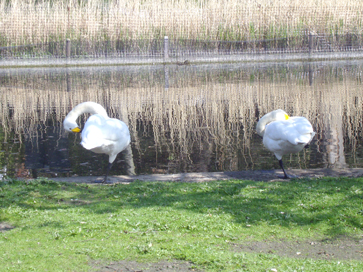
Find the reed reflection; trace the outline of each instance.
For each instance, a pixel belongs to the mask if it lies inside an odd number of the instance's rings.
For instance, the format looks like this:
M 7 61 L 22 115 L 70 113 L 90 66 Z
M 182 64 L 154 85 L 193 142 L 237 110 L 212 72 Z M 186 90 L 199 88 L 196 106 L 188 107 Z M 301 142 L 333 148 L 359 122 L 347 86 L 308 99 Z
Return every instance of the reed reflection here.
M 343 109 L 344 105 L 341 104 L 341 100 L 342 102 L 346 96 L 344 90 L 344 85 L 338 84 L 338 86 L 332 87 L 342 91 L 337 91 L 333 93 L 321 94 L 324 96 L 322 100 L 321 108 L 321 112 L 320 114 L 326 122 L 324 122 L 324 129 L 323 133 L 324 145 L 326 149 L 326 155 L 324 158 L 324 166 L 326 167 L 343 168 L 347 166 L 344 150 L 344 142 L 343 121 L 342 117 L 344 113 L 343 114 Z
M 14 156 L 14 163 L 10 165 L 5 159 L 0 159 L 1 166 L 9 174 L 10 169 L 21 169 L 35 163 L 42 152 L 48 154 L 62 152 L 64 166 L 56 167 L 52 160 L 39 167 L 41 175 L 88 175 L 101 175 L 106 166 L 102 162 L 79 147 L 79 138 L 70 138 L 65 143 L 61 124 L 69 109 L 84 101 L 94 101 L 104 106 L 110 116 L 123 120 L 130 128 L 132 142 L 131 149 L 124 152 L 121 160 L 127 160 L 128 167 L 121 167 L 122 163 L 115 163 L 110 174 L 173 173 L 199 171 L 232 171 L 250 169 L 267 169 L 278 168 L 275 159 L 263 146 L 259 137 L 255 132 L 256 121 L 266 113 L 278 108 L 284 109 L 291 116 L 303 116 L 310 120 L 317 134 L 310 149 L 286 158 L 286 168 L 346 167 L 363 167 L 363 162 L 358 155 L 361 149 L 361 121 L 363 116 L 361 104 L 360 75 L 363 64 L 348 65 L 344 64 L 326 65 L 300 65 L 242 66 L 231 65 L 211 66 L 181 66 L 97 68 L 59 70 L 55 69 L 19 70 L 10 71 L 0 76 L 5 83 L 1 88 L 0 118 L 4 139 L 19 139 L 20 153 Z M 40 143 L 52 136 L 55 141 L 50 141 L 45 149 Z M 9 141 L 4 140 L 2 148 L 8 155 Z

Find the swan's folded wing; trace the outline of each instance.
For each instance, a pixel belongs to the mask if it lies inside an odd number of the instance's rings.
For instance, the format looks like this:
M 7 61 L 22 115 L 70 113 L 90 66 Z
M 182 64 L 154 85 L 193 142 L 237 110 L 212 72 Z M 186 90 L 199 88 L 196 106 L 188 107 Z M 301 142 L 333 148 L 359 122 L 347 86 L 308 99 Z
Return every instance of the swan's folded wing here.
M 129 129 L 125 123 L 117 119 L 115 119 L 111 118 L 107 120 L 103 129 L 104 138 L 111 141 L 119 141 L 122 139 L 129 139 L 130 137 Z
M 99 115 L 92 115 L 87 121 L 84 128 L 82 132 L 82 143 L 83 147 L 89 150 L 102 147 L 103 148 L 116 144 L 120 146 L 120 148 L 125 147 L 130 143 L 130 134 L 128 128 L 125 123 L 119 120 L 110 118 L 105 118 Z
M 312 127 L 310 123 L 306 118 L 302 117 L 293 117 L 290 119 L 292 119 L 289 125 L 286 129 L 288 129 L 290 133 L 288 136 L 288 140 L 290 143 L 295 145 L 300 144 L 305 144 L 303 145 L 310 143 L 315 134 Z
M 291 120 L 285 121 L 278 121 L 270 123 L 266 128 L 265 136 L 267 136 L 272 141 L 278 142 L 282 142 L 286 141 L 292 144 L 292 145 L 305 144 L 309 143 L 314 135 L 315 134 L 310 123 L 306 118 L 302 117 L 292 117 Z
M 289 123 L 284 121 L 276 121 L 267 125 L 265 131 L 264 138 L 266 137 L 272 141 L 276 142 L 283 141 L 287 141 L 289 133 L 291 133 L 291 128 L 289 129 L 288 127 Z

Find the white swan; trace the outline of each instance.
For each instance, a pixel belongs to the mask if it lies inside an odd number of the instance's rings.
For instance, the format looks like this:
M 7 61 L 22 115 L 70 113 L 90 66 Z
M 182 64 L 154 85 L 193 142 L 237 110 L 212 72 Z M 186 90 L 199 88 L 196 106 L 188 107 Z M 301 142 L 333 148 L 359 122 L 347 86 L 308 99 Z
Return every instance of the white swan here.
M 78 105 L 71 110 L 65 118 L 63 124 L 65 130 L 77 133 L 81 132 L 81 137 L 82 139 L 81 144 L 84 148 L 92 151 L 96 153 L 103 153 L 109 155 L 109 162 L 105 178 L 101 181 L 106 184 L 108 175 L 113 163 L 116 158 L 117 154 L 124 150 L 130 143 L 130 134 L 127 125 L 123 122 L 114 118 L 109 118 L 105 109 L 101 105 L 94 102 L 85 102 Z M 83 130 L 81 130 L 76 122 L 77 118 L 83 113 L 90 113 L 92 114 L 85 123 Z
M 285 179 L 289 178 L 283 166 L 282 157 L 284 155 L 301 151 L 305 146 L 309 145 L 315 134 L 311 124 L 305 117 L 289 117 L 285 111 L 278 109 L 263 116 L 257 123 L 256 130 L 259 135 L 263 137 L 263 143 L 265 147 L 274 153 L 279 162 L 279 164 L 283 171 Z

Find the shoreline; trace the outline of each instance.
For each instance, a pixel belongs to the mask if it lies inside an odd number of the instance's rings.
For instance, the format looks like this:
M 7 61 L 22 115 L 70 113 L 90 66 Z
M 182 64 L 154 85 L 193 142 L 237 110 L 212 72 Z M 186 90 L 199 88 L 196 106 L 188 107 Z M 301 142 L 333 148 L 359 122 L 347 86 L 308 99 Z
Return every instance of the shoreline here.
M 169 182 L 205 182 L 217 180 L 226 180 L 235 179 L 259 181 L 271 182 L 280 181 L 290 181 L 277 176 L 282 175 L 282 171 L 278 169 L 274 170 L 253 170 L 237 171 L 215 172 L 202 172 L 190 173 L 168 174 L 159 174 L 141 175 L 129 176 L 125 175 L 111 176 L 108 177 L 110 182 L 109 184 L 128 184 L 134 181 L 139 181 L 154 182 L 158 181 Z M 339 169 L 329 168 L 319 168 L 317 169 L 288 169 L 287 171 L 289 175 L 293 175 L 299 178 L 311 178 L 334 177 L 350 177 L 355 178 L 363 176 L 363 168 L 343 168 Z M 74 177 L 61 177 L 51 178 L 52 180 L 60 182 L 89 183 L 95 183 L 95 180 L 101 179 L 104 177 L 88 176 L 76 176 Z
M 118 57 L 82 58 L 50 58 L 28 59 L 18 59 L 0 60 L 0 68 L 57 68 L 85 67 L 104 66 L 118 66 L 141 65 L 193 65 L 200 64 L 223 63 L 248 63 L 253 62 L 257 63 L 280 62 L 303 62 L 326 61 L 352 60 L 363 59 L 363 49 L 361 50 L 344 51 L 334 52 L 297 53 L 283 52 L 278 52 L 243 54 L 221 55 L 189 56 L 170 58 L 166 61 L 163 57 L 158 58 Z

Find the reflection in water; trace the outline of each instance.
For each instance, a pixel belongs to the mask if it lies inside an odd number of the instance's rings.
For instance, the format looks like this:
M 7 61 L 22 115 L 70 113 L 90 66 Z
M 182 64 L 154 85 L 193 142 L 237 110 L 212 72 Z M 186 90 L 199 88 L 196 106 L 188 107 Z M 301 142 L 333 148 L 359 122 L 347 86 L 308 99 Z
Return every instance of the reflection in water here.
M 346 167 L 362 167 L 362 126 L 362 92 L 360 88 L 363 63 L 310 63 L 255 65 L 240 64 L 220 65 L 155 66 L 49 69 L 10 69 L 0 74 L 1 86 L 0 121 L 2 125 L 0 133 L 1 140 L 0 167 L 9 176 L 62 175 L 102 175 L 107 166 L 107 160 L 99 154 L 94 154 L 81 148 L 79 137 L 65 134 L 62 127 L 63 118 L 78 102 L 95 101 L 107 108 L 109 116 L 123 120 L 130 128 L 132 143 L 129 149 L 119 154 L 111 170 L 111 174 L 169 173 L 200 171 L 231 171 L 249 169 L 270 169 L 279 167 L 273 155 L 263 147 L 261 139 L 255 132 L 256 121 L 267 112 L 281 108 L 291 115 L 304 116 L 309 119 L 317 133 L 310 149 L 287 157 L 285 164 L 287 168 Z M 82 116 L 78 124 L 83 124 L 88 116 Z
M 123 155 L 124 155 L 125 167 L 125 174 L 128 175 L 136 175 L 132 152 L 131 145 L 130 145 L 124 150 Z
M 329 167 L 333 166 L 337 168 L 341 168 L 346 167 L 345 157 L 344 150 L 343 125 L 341 116 L 344 115 L 340 104 L 340 100 L 337 100 L 337 97 L 331 101 L 330 105 L 324 105 L 324 107 L 327 107 L 327 111 L 325 111 L 329 113 L 329 118 L 326 118 L 330 121 L 326 125 L 326 131 L 324 136 L 326 143 L 327 157 L 326 166 Z

